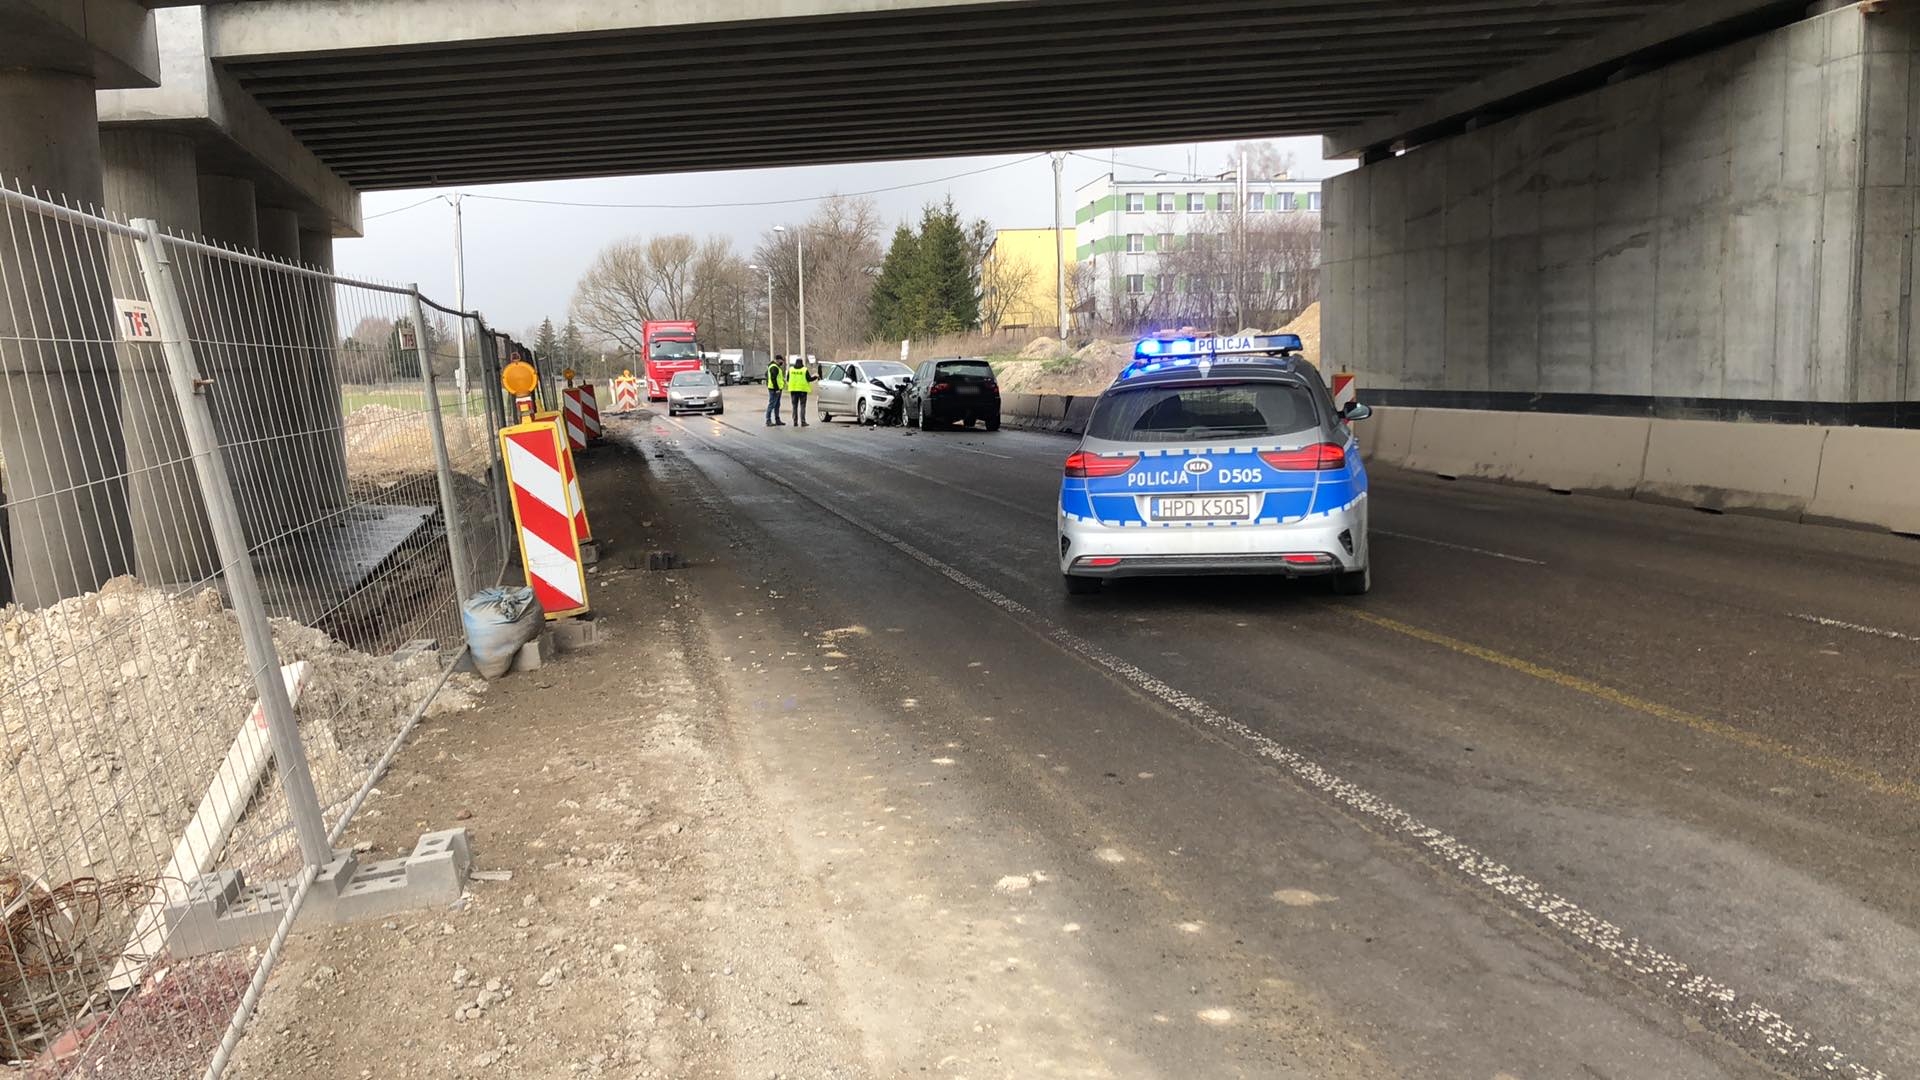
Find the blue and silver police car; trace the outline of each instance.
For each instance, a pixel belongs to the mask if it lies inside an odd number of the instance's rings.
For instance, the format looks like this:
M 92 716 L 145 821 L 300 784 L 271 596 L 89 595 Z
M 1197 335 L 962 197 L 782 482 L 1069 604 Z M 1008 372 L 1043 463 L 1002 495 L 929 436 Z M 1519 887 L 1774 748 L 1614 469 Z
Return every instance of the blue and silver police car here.
M 1079 447 L 1066 459 L 1059 503 L 1060 564 L 1069 593 L 1095 593 L 1106 579 L 1152 575 L 1268 574 L 1329 577 L 1341 593 L 1362 594 L 1370 588 L 1367 477 L 1351 422 L 1367 418 L 1371 409 L 1356 402 L 1339 411 L 1316 369 L 1299 358 L 1302 343 L 1295 334 L 1232 337 L 1156 337 L 1137 342 L 1135 359 L 1097 400 Z

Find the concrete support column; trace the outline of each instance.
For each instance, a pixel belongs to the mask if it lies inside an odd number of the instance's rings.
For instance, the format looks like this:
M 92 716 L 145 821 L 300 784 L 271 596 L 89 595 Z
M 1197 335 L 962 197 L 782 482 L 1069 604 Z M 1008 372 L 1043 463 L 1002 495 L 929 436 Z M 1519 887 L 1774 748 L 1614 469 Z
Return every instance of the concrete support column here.
M 265 254 L 293 261 L 300 261 L 300 225 L 297 212 L 287 209 L 261 206 L 256 209 L 256 217 L 260 251 Z
M 97 588 L 102 582 L 131 570 L 133 559 L 126 498 L 125 458 L 119 414 L 119 380 L 113 338 L 106 244 L 84 229 L 46 223 L 19 209 L 0 209 L 12 240 L 0 246 L 0 460 L 4 461 L 4 569 L 0 574 L 0 598 L 38 607 Z M 101 202 L 101 161 L 92 77 L 57 72 L 17 68 L 0 70 L 0 160 L 11 178 L 45 193 L 92 206 Z
M 196 258 L 195 272 L 187 276 L 201 295 L 186 297 L 190 320 L 206 325 L 195 330 L 203 345 L 203 369 L 215 380 L 211 402 L 216 431 L 227 452 L 228 467 L 248 544 L 256 546 L 282 536 L 286 521 L 283 487 L 295 470 L 277 424 L 274 397 L 280 390 L 281 359 L 267 346 L 278 310 L 269 300 L 265 271 L 214 257 Z M 204 174 L 198 177 L 203 234 L 210 239 L 250 252 L 260 249 L 260 229 L 254 182 L 244 178 Z
M 339 374 L 339 349 L 347 330 L 339 325 L 333 285 L 314 282 L 312 308 L 314 350 L 308 367 L 315 387 L 311 408 L 315 421 L 312 465 L 317 505 L 330 511 L 346 504 L 347 498 L 347 467 L 344 436 L 345 421 Z M 302 230 L 299 237 L 302 263 L 330 272 L 334 269 L 333 236 L 326 231 Z
M 327 517 L 340 501 L 325 498 L 318 470 L 322 454 L 321 428 L 333 427 L 315 366 L 315 356 L 325 341 L 318 327 L 320 291 L 312 280 L 290 273 L 264 275 L 266 307 L 273 315 L 265 329 L 273 336 L 268 406 L 270 423 L 278 434 L 280 457 L 289 465 L 280 482 L 282 524 L 285 531 L 304 531 Z M 292 262 L 301 262 L 301 228 L 296 211 L 263 205 L 257 208 L 261 253 Z
M 122 344 L 119 349 L 123 395 L 121 416 L 128 466 L 128 498 L 136 571 L 143 581 L 162 586 L 202 581 L 218 571 L 219 561 L 161 351 L 153 345 Z M 196 148 L 190 136 L 160 130 L 124 127 L 101 131 L 105 205 L 110 213 L 123 219 L 152 218 L 168 228 L 196 235 L 201 231 Z M 137 281 L 138 268 L 115 266 L 115 280 Z M 116 262 L 124 249 L 115 247 Z

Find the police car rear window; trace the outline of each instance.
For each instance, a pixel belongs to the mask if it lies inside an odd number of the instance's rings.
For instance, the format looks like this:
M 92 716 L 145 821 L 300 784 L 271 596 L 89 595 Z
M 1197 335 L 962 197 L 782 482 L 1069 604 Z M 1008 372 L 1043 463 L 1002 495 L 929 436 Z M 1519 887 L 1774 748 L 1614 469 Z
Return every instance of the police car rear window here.
M 1319 420 L 1310 392 L 1303 385 L 1274 382 L 1252 382 L 1194 386 L 1143 387 L 1117 391 L 1101 399 L 1088 423 L 1087 437 L 1111 441 L 1183 441 L 1236 439 L 1293 434 L 1318 428 Z

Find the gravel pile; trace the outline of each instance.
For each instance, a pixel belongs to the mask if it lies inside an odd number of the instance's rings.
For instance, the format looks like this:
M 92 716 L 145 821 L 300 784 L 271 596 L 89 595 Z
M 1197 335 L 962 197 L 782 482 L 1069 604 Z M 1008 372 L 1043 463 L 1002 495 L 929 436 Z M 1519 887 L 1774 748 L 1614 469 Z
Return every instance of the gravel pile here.
M 236 619 L 212 589 L 176 596 L 122 576 L 89 593 L 40 610 L 0 607 L 0 729 L 0 841 L 24 869 L 58 881 L 81 876 L 151 875 L 165 862 L 256 700 Z M 315 629 L 279 620 L 273 628 L 282 663 L 309 660 L 313 670 L 297 712 L 322 805 L 347 796 L 439 675 L 440 657 L 424 652 L 400 660 L 357 653 Z M 272 773 L 229 845 L 251 862 L 286 818 Z M 458 675 L 433 703 L 435 713 L 470 705 L 472 681 Z

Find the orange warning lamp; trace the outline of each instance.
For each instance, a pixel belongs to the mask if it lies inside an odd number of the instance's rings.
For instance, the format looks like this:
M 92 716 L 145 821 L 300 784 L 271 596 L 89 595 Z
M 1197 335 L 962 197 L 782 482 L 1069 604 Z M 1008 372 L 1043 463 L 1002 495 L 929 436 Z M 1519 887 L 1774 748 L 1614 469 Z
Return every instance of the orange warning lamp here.
M 516 397 L 530 395 L 538 384 L 538 374 L 533 366 L 522 360 L 517 360 L 504 367 L 501 376 L 501 384 L 508 392 Z

